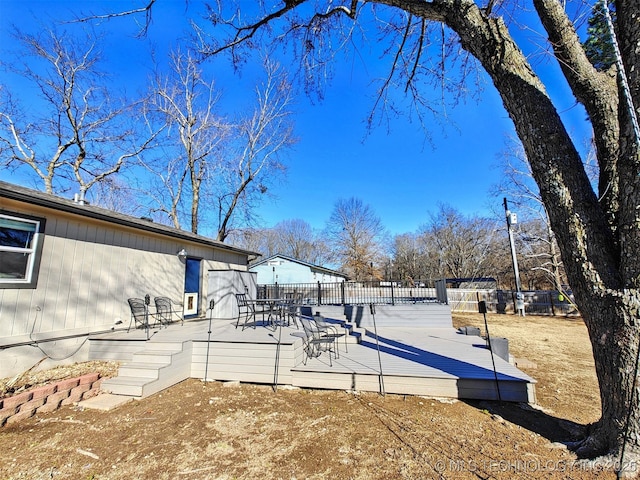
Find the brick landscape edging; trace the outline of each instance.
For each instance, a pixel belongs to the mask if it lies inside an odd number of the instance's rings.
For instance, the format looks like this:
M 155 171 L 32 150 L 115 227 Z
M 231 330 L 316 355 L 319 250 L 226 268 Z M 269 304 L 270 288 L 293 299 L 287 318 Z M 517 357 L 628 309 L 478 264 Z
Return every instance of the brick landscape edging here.
M 0 399 L 0 427 L 18 422 L 31 417 L 37 413 L 48 413 L 56 410 L 62 406 L 74 404 L 78 402 L 98 395 L 102 381 L 99 373 L 91 373 L 79 377 L 68 379 L 26 391 L 13 396 Z

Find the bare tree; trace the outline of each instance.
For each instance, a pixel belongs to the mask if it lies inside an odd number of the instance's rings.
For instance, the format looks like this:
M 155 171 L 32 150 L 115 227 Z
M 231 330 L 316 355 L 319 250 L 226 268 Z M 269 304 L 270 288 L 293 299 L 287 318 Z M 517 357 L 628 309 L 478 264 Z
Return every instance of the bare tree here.
M 343 270 L 355 280 L 360 281 L 381 277 L 377 271 L 378 265 L 383 256 L 381 241 L 385 234 L 383 225 L 370 206 L 366 205 L 359 199 L 353 197 L 348 199 L 341 199 L 336 202 L 326 226 L 326 236 L 329 240 L 333 251 Z
M 308 223 L 300 219 L 283 220 L 271 228 L 263 228 L 239 229 L 231 232 L 228 238 L 236 245 L 261 253 L 264 258 L 279 254 L 285 255 L 315 265 L 325 266 L 333 262 L 332 255 L 328 243 L 320 232 L 315 232 Z
M 285 151 L 295 143 L 292 120 L 292 93 L 286 74 L 276 62 L 265 60 L 266 81 L 256 88 L 256 106 L 251 116 L 240 120 L 233 128 L 235 133 L 226 152 L 226 163 L 218 178 L 218 187 L 216 195 L 218 207 L 218 227 L 217 240 L 224 241 L 232 228 L 234 216 L 243 216 L 247 219 L 251 218 L 256 197 L 267 193 L 269 182 L 274 180 L 278 172 L 282 173 L 286 170 L 281 158 Z
M 144 208 L 140 203 L 137 193 L 131 186 L 126 176 L 112 175 L 95 184 L 91 192 L 92 202 L 104 208 L 137 217 L 145 216 L 145 212 Z
M 417 233 L 410 233 L 395 236 L 392 254 L 394 278 L 412 283 L 418 280 L 430 281 L 441 278 L 469 278 L 490 277 L 495 278 L 500 288 L 514 288 L 515 281 L 505 232 L 495 220 L 474 216 L 468 217 L 461 214 L 451 206 L 441 205 L 435 214 L 430 214 L 430 221 L 422 226 Z M 521 279 L 530 289 L 545 288 L 549 281 L 539 268 L 538 252 L 534 252 L 535 245 L 523 242 L 533 235 L 535 225 L 531 224 L 526 225 L 526 230 L 521 230 L 520 244 L 527 247 L 530 254 L 520 264 Z M 517 252 L 523 252 L 524 248 L 520 247 Z
M 517 227 L 512 229 L 515 240 L 517 253 L 519 257 L 519 263 L 522 282 L 531 290 L 540 289 L 554 289 L 564 293 L 567 298 L 567 281 L 553 232 L 550 228 L 548 223 L 540 219 L 532 218 L 527 221 L 522 221 L 519 217 Z
M 331 255 L 327 244 L 320 234 L 315 232 L 309 224 L 303 220 L 299 219 L 285 220 L 275 225 L 272 230 L 276 238 L 277 250 L 273 253 L 280 253 L 305 262 L 322 266 L 331 261 Z
M 501 164 L 503 173 L 501 181 L 495 188 L 495 196 L 500 198 L 506 197 L 513 206 L 512 210 L 517 211 L 519 224 L 515 232 L 517 242 L 520 247 L 516 250 L 526 259 L 522 266 L 527 266 L 533 272 L 540 272 L 553 287 L 560 292 L 564 292 L 567 281 L 555 235 L 552 229 L 549 217 L 532 174 L 531 168 L 526 159 L 526 155 L 519 142 L 512 141 L 501 157 Z M 568 294 L 564 297 L 570 298 Z
M 148 189 L 146 194 L 152 198 L 152 211 L 165 213 L 177 229 L 187 222 L 192 232 L 197 233 L 203 222 L 214 227 L 217 240 L 224 241 L 233 229 L 232 224 L 244 227 L 253 223 L 254 211 L 262 195 L 267 193 L 269 184 L 286 171 L 281 155 L 294 143 L 290 91 L 285 74 L 276 62 L 265 61 L 265 82 L 256 87 L 256 99 L 251 116 L 236 113 L 236 119 L 227 113 L 218 113 L 221 96 L 217 93 L 212 80 L 206 80 L 197 60 L 192 54 L 176 51 L 171 54 L 169 74 L 157 74 L 153 80 L 151 93 L 145 107 L 150 123 L 164 125 L 166 134 L 159 155 L 156 151 L 142 162 L 146 170 L 154 175 L 159 184 L 158 188 Z
M 306 222 L 300 219 L 282 221 L 275 225 L 273 229 L 278 237 L 281 247 L 279 251 L 281 253 L 303 261 L 308 261 L 313 247 L 313 232 L 311 226 Z
M 217 95 L 213 82 L 205 80 L 195 58 L 189 53 L 178 51 L 170 53 L 170 67 L 168 75 L 157 74 L 153 81 L 145 109 L 149 115 L 158 117 L 166 132 L 162 158 L 157 161 L 144 162 L 145 167 L 160 180 L 163 188 L 150 191 L 154 198 L 158 210 L 168 215 L 175 228 L 181 228 L 181 218 L 186 218 L 192 232 L 197 234 L 200 217 L 201 200 L 206 183 L 213 187 L 211 178 L 224 162 L 224 144 L 230 135 L 231 127 L 224 118 L 216 114 Z M 181 207 L 186 204 L 185 212 Z
M 440 205 L 438 212 L 432 215 L 429 223 L 421 228 L 421 234 L 431 245 L 429 255 L 437 261 L 438 272 L 433 272 L 435 277 L 474 278 L 489 276 L 491 272 L 488 253 L 496 237 L 497 225 L 493 222 L 478 218 L 467 218 L 450 206 Z
M 276 232 L 271 228 L 265 228 L 250 227 L 246 228 L 238 228 L 231 231 L 226 239 L 235 246 L 259 253 L 262 257 L 267 258 L 279 253 L 279 243 Z
M 133 104 L 118 103 L 105 84 L 105 76 L 99 69 L 101 58 L 97 39 L 91 33 L 80 39 L 52 30 L 46 30 L 35 36 L 16 31 L 14 35 L 20 48 L 14 55 L 10 68 L 37 89 L 39 101 L 28 108 L 20 103 L 3 87 L 0 92 L 3 96 L 0 114 L 0 151 L 3 165 L 12 168 L 27 169 L 37 176 L 47 193 L 59 193 L 78 187 L 82 199 L 92 186 L 119 172 L 128 160 L 138 155 L 150 146 L 157 132 L 147 135 L 140 135 L 131 116 Z
M 422 247 L 423 245 L 418 234 L 412 233 L 406 233 L 395 236 L 392 251 L 392 265 L 389 266 L 389 280 L 401 280 L 411 282 L 433 278 L 427 269 L 426 260 L 426 253 Z

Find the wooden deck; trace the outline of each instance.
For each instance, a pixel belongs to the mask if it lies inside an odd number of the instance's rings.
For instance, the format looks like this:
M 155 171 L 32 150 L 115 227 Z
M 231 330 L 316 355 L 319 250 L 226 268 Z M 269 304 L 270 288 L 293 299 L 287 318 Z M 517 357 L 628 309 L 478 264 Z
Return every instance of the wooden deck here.
M 103 389 L 118 394 L 145 397 L 187 378 L 205 378 L 212 380 L 233 381 L 314 388 L 368 391 L 441 397 L 535 402 L 535 381 L 512 365 L 494 355 L 496 373 L 493 369 L 492 356 L 480 337 L 462 335 L 441 321 L 418 323 L 413 319 L 394 323 L 382 318 L 378 327 L 378 341 L 365 320 L 359 328 L 354 326 L 346 347 L 342 338 L 339 344 L 339 358 L 329 358 L 325 352 L 319 358 L 305 359 L 301 330 L 291 327 L 279 327 L 275 330 L 260 324 L 253 328 L 235 328 L 235 321 L 212 319 L 210 335 L 208 320 L 193 321 L 152 330 L 148 341 L 145 331 L 117 332 L 90 338 L 90 358 L 123 361 L 118 377 L 103 382 Z M 322 313 L 326 316 L 339 317 L 339 312 L 325 309 Z M 418 308 L 412 315 L 421 315 Z
M 493 370 L 491 353 L 485 346 L 485 341 L 479 337 L 461 335 L 452 328 L 404 328 L 378 327 L 380 363 L 378 359 L 378 344 L 372 331 L 368 330 L 361 343 L 353 348 L 349 347 L 349 353 L 332 360 L 332 367 L 325 356 L 309 360 L 307 364 L 294 367 L 293 372 L 305 372 L 304 387 L 333 388 L 378 391 L 383 387 L 387 393 L 408 394 L 443 397 L 492 400 L 498 399 L 521 402 L 535 402 L 534 380 L 509 363 L 494 355 L 496 374 Z M 382 364 L 382 376 L 379 372 Z

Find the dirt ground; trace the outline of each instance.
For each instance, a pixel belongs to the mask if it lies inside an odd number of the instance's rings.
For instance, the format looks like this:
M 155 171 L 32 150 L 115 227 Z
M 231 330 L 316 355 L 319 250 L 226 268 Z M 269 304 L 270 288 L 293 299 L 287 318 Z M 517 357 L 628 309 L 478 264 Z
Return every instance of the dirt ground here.
M 105 412 L 68 407 L 0 429 L 0 479 L 359 479 L 509 479 L 514 478 L 575 479 L 616 478 L 607 462 L 586 466 L 576 460 L 563 443 L 575 439 L 586 425 L 599 419 L 599 398 L 590 346 L 584 322 L 577 318 L 494 315 L 488 317 L 490 335 L 508 338 L 511 353 L 520 360 L 522 370 L 537 379 L 537 406 L 489 402 L 469 402 L 420 397 L 290 389 L 254 385 L 188 380 L 154 396 Z M 455 315 L 454 326 L 475 325 L 485 330 L 481 314 Z M 114 371 L 113 364 L 75 365 L 72 375 L 102 369 L 107 376 Z M 46 383 L 47 372 L 40 372 L 30 379 L 26 377 L 13 385 Z

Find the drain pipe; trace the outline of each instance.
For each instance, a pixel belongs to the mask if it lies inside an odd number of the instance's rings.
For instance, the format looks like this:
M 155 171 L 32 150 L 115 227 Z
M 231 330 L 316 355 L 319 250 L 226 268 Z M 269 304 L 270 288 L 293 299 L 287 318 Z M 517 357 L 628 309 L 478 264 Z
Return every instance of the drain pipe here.
M 371 302 L 370 307 L 370 311 L 372 316 L 374 327 L 374 331 L 376 340 L 378 359 L 379 360 L 380 384 L 381 393 L 384 397 L 385 395 L 384 379 L 383 375 L 381 359 L 379 342 L 376 323 L 375 316 L 375 304 Z
M 205 384 L 208 380 L 208 367 L 209 359 L 210 341 L 212 330 L 211 332 L 212 317 L 212 313 L 215 303 L 212 298 L 209 303 L 209 320 L 208 337 L 207 344 L 206 359 L 204 380 Z

